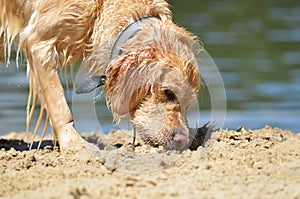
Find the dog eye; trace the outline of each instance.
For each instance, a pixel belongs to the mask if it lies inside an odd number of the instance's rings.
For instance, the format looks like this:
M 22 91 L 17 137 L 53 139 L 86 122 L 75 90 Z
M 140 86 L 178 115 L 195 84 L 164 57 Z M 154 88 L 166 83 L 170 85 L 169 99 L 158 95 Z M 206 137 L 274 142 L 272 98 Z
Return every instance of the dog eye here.
M 165 92 L 164 93 L 168 100 L 169 101 L 175 101 L 176 100 L 176 96 L 175 95 L 171 90 L 167 89 L 163 91 Z

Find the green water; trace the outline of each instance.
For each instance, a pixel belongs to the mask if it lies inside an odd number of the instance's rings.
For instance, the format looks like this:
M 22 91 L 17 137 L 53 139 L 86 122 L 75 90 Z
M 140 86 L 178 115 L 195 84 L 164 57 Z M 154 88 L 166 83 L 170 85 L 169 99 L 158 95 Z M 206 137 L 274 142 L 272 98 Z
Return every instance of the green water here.
M 267 124 L 291 130 L 295 132 L 300 131 L 300 18 L 300 1 L 282 1 L 278 0 L 262 1 L 248 1 L 184 0 L 172 0 L 171 4 L 175 22 L 199 36 L 209 54 L 218 67 L 224 82 L 227 100 L 227 107 L 224 128 L 236 128 L 241 124 L 248 128 L 260 128 Z M 24 66 L 17 69 L 13 62 L 9 67 L 0 64 L 0 133 L 11 131 L 25 131 L 25 110 L 28 87 Z M 90 131 L 101 130 L 105 132 L 113 128 L 111 115 L 107 110 L 103 100 L 96 103 L 96 108 L 90 105 L 94 94 L 88 97 L 74 96 L 71 89 L 67 94 L 70 101 L 76 98 L 73 105 L 76 123 L 79 131 Z M 201 98 L 200 105 L 203 118 L 199 123 L 205 123 L 210 120 L 209 94 L 206 88 Z
M 266 1 L 192 1 L 194 0 L 182 1 L 178 0 L 173 2 L 173 6 L 174 20 L 199 36 L 203 42 L 207 50 L 216 63 L 222 75 L 226 89 L 228 110 L 227 120 L 228 125 L 235 117 L 240 118 L 240 124 L 248 125 L 245 121 L 251 122 L 249 126 L 257 128 L 261 127 L 265 124 L 269 124 L 298 131 L 300 130 L 300 86 L 300 1 L 282 1 L 278 0 Z

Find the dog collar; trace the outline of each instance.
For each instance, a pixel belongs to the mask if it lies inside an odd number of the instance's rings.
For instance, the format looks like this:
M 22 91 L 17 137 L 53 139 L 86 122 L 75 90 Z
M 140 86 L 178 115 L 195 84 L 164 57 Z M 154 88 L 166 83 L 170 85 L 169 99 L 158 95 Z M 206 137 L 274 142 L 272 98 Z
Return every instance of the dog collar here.
M 160 19 L 156 17 L 144 17 L 130 24 L 120 33 L 115 42 L 111 51 L 110 58 L 111 61 L 122 53 L 122 51 L 120 48 L 125 42 L 133 37 L 137 32 L 141 30 L 141 25 L 145 23 L 150 21 L 152 19 Z
M 144 23 L 148 22 L 152 19 L 154 18 L 158 20 L 160 19 L 156 17 L 144 17 L 130 24 L 120 33 L 115 42 L 111 51 L 110 57 L 110 61 L 114 59 L 122 53 L 122 51 L 120 48 L 125 42 L 133 37 L 140 29 L 141 31 L 141 25 Z M 101 86 L 105 85 L 107 78 L 106 76 L 93 76 L 95 77 L 90 77 L 81 85 L 79 87 L 76 91 L 77 94 L 88 93 L 92 91 Z

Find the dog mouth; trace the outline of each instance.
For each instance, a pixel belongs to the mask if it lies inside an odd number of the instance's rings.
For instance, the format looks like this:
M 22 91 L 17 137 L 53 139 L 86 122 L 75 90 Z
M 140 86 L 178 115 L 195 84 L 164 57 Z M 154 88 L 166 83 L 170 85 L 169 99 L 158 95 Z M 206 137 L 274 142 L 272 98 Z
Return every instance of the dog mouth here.
M 176 131 L 172 133 L 162 132 L 158 132 L 155 134 L 143 131 L 143 133 L 137 132 L 141 137 L 145 144 L 148 144 L 154 147 L 157 147 L 162 146 L 167 150 L 183 150 L 187 148 L 190 142 L 190 138 L 189 135 L 179 131 Z

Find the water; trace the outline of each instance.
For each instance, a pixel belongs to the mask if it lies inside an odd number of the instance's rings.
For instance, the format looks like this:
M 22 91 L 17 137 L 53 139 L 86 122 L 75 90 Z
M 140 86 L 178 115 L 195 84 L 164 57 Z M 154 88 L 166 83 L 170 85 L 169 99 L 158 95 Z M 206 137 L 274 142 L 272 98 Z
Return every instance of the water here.
M 266 1 L 217 1 L 175 0 L 171 2 L 175 21 L 200 37 L 206 49 L 216 64 L 222 76 L 226 90 L 227 106 L 224 128 L 235 129 L 241 124 L 248 128 L 261 128 L 267 124 L 272 126 L 291 130 L 295 132 L 300 132 L 300 51 L 300 1 L 282 1 L 278 0 Z M 25 131 L 25 122 L 28 87 L 24 63 L 18 69 L 13 61 L 8 67 L 0 64 L 0 134 L 12 131 Z M 105 96 L 94 104 L 95 93 L 80 96 L 74 95 L 71 88 L 67 93 L 74 115 L 77 129 L 82 132 L 91 131 L 102 131 L 107 132 L 110 128 L 119 128 L 111 124 L 113 118 L 107 109 L 104 100 Z M 211 102 L 207 87 L 200 97 L 200 125 L 211 120 L 210 106 Z M 198 119 L 199 115 L 192 112 L 189 116 Z M 128 128 L 128 122 L 123 122 L 120 127 Z M 38 113 L 34 115 L 35 119 Z

